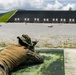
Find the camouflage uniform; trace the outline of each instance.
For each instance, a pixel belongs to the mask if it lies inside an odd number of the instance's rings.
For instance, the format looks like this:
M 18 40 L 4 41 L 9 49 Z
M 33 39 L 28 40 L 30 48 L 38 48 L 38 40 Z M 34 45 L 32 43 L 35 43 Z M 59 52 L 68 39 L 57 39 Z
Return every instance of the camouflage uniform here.
M 34 45 L 32 45 L 31 39 L 28 35 L 22 35 L 22 37 L 17 37 L 19 40 L 19 44 L 21 45 L 11 45 L 7 47 L 2 51 L 1 50 L 0 57 L 0 73 L 3 73 L 1 74 L 0 75 L 8 75 L 9 71 L 13 70 L 14 68 L 18 66 L 24 62 L 25 62 L 29 60 L 33 61 L 35 63 L 42 63 L 43 62 L 43 58 L 38 54 L 34 52 Z M 33 46 L 31 49 L 29 48 L 32 46 Z

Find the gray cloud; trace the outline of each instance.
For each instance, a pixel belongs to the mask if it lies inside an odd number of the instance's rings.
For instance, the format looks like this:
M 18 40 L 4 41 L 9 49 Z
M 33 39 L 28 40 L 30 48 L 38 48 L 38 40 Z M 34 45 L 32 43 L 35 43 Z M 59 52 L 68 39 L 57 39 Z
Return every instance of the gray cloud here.
M 42 10 L 69 10 L 70 6 L 73 10 L 76 10 L 76 3 L 67 3 L 65 6 L 64 3 L 60 2 L 62 1 L 56 0 L 54 1 L 56 2 L 51 3 L 53 2 L 49 2 L 46 0 L 0 0 L 0 12 L 2 12 L 14 10 L 19 9 L 23 9 L 28 10 L 26 9 L 30 10 L 28 9 Z M 50 1 L 51 0 L 49 0 L 49 1 Z

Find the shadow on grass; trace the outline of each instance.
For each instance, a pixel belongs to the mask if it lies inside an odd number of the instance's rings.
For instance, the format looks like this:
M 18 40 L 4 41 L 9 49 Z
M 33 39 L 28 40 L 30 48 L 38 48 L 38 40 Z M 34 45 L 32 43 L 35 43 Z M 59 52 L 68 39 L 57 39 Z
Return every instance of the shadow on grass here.
M 22 69 L 24 69 L 35 66 L 37 65 L 37 66 L 41 64 L 33 63 L 32 61 L 28 61 L 15 68 L 12 72 L 14 72 L 18 71 Z

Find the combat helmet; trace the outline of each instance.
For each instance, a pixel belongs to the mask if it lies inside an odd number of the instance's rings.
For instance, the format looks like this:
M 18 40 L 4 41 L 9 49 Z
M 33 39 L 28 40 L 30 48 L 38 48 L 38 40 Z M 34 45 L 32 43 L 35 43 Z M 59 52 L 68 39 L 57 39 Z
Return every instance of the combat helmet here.
M 31 40 L 31 39 L 28 35 L 24 34 L 20 37 L 19 36 L 17 37 L 19 40 L 20 45 L 23 41 L 23 43 L 29 45 L 27 46 L 31 46 L 32 45 Z

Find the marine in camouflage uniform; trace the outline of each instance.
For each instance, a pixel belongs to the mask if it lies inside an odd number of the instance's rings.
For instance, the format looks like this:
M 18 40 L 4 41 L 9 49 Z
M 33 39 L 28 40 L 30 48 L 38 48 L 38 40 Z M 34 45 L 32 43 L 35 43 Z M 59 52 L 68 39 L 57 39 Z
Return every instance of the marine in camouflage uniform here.
M 34 51 L 34 46 L 36 45 L 37 41 L 35 41 L 31 42 L 31 38 L 27 35 L 22 35 L 21 37 L 17 37 L 19 42 L 19 45 L 11 45 L 7 47 L 3 50 L 0 52 L 0 75 L 9 75 L 9 72 L 15 68 L 16 67 L 25 62 L 30 60 L 34 62 L 35 63 L 42 63 L 43 61 L 43 60 L 42 56 L 41 56 Z

